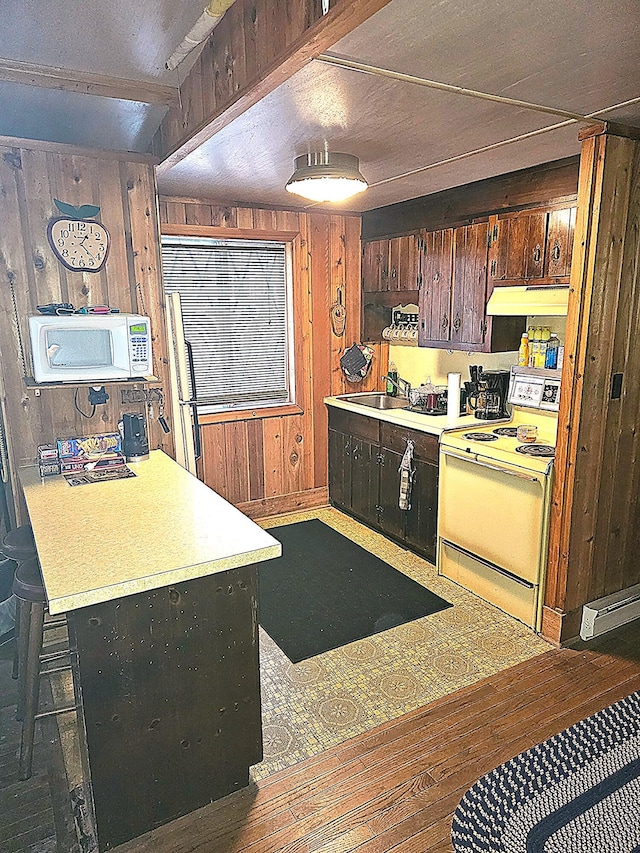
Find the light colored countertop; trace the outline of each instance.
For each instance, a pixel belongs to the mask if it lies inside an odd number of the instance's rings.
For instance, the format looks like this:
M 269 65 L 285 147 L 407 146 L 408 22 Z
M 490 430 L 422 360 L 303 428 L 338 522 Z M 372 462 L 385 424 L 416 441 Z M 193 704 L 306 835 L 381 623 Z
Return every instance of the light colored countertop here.
M 34 533 L 51 614 L 59 613 L 278 557 L 281 553 L 281 543 L 161 451 L 151 451 L 149 460 L 129 465 L 137 477 L 71 487 L 61 475 L 41 478 L 35 467 L 21 469 L 19 474 Z
M 339 397 L 326 397 L 324 401 L 328 405 L 397 425 L 422 431 L 439 437 L 444 431 L 452 429 L 477 426 L 482 423 L 472 415 L 464 415 L 450 419 L 447 415 L 428 415 L 407 409 L 394 409 L 382 410 L 349 401 Z M 348 397 L 355 397 L 355 394 L 349 394 Z

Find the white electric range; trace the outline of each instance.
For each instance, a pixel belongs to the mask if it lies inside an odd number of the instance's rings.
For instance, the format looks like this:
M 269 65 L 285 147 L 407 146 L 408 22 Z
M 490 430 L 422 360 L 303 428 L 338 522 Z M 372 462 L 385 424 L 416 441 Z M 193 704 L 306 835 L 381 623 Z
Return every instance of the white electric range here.
M 512 367 L 507 399 L 513 408 L 509 421 L 479 421 L 477 427 L 446 432 L 441 436 L 438 526 L 438 572 L 459 583 L 537 630 L 540 626 L 546 566 L 549 516 L 560 390 L 560 372 Z M 516 434 L 520 425 L 534 426 L 537 431 L 536 441 L 529 443 L 519 441 Z

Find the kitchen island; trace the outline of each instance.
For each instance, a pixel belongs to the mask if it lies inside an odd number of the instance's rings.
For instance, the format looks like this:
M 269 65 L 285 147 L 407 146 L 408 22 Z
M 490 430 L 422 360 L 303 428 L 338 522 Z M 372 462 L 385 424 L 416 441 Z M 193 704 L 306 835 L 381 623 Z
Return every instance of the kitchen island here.
M 100 850 L 107 850 L 248 784 L 248 768 L 262 758 L 257 617 L 257 562 L 280 556 L 280 543 L 159 450 L 151 452 L 149 460 L 131 467 L 136 477 L 71 487 L 61 475 L 40 479 L 36 468 L 21 469 L 20 477 L 35 539 L 51 614 L 66 613 L 71 643 L 77 650 L 74 678 L 85 778 L 91 779 L 91 799 Z

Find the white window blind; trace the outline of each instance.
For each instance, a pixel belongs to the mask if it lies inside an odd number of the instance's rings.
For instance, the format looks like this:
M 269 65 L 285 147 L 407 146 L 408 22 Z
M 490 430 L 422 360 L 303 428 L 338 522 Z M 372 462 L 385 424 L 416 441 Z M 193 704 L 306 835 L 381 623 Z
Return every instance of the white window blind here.
M 199 408 L 201 412 L 281 404 L 291 400 L 292 357 L 290 350 L 288 269 L 286 243 L 245 240 L 217 240 L 213 238 L 162 236 L 163 277 L 166 293 L 180 293 L 185 339 L 192 344 Z

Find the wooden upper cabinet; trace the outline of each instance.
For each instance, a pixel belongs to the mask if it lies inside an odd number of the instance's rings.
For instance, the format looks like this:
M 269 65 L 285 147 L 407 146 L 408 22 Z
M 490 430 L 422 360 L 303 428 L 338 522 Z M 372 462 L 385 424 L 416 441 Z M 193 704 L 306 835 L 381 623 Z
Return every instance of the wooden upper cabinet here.
M 412 304 L 418 302 L 418 290 L 420 279 L 420 269 L 417 233 L 399 237 L 372 241 L 362 244 L 362 255 L 363 320 L 362 339 L 366 341 L 381 340 L 383 329 L 392 323 L 392 309 L 399 304 Z
M 422 280 L 419 298 L 419 319 L 418 342 L 420 346 L 468 351 L 501 352 L 517 349 L 526 321 L 525 317 L 486 317 L 487 294 L 488 222 L 432 232 L 422 232 L 420 249 Z
M 484 346 L 488 326 L 485 315 L 487 279 L 487 243 L 488 225 L 487 222 L 434 232 L 424 232 L 421 236 L 422 285 L 420 290 L 419 305 L 420 312 L 418 341 L 421 346 L 447 347 L 453 349 L 480 348 Z
M 488 327 L 485 313 L 487 297 L 487 245 L 488 223 L 482 223 L 456 228 L 454 234 L 453 269 L 453 292 L 451 316 L 451 341 L 461 348 L 465 345 L 484 345 Z
M 363 291 L 368 292 L 384 292 L 415 291 L 418 287 L 419 266 L 417 244 L 418 240 L 417 235 L 412 234 L 405 236 L 368 242 L 363 244 L 362 257 L 362 271 Z
M 389 239 L 389 263 L 388 290 L 393 291 L 407 291 L 416 290 L 419 285 L 419 279 L 418 238 L 416 234 Z
M 549 277 L 568 277 L 570 273 L 577 207 L 571 207 L 549 212 L 546 243 L 545 275 Z
M 419 250 L 421 283 L 419 298 L 419 318 L 418 339 L 419 345 L 427 345 L 427 342 L 449 342 L 451 334 L 451 298 L 453 279 L 453 228 L 439 231 L 429 232 L 421 232 L 419 240 Z
M 560 279 L 568 279 L 570 271 L 571 253 L 575 220 L 575 208 L 542 209 L 492 216 L 489 223 L 489 286 L 535 281 L 540 284 L 555 283 Z
M 362 273 L 363 291 L 368 292 L 380 292 L 389 290 L 389 239 L 384 239 L 364 243 L 362 250 Z

